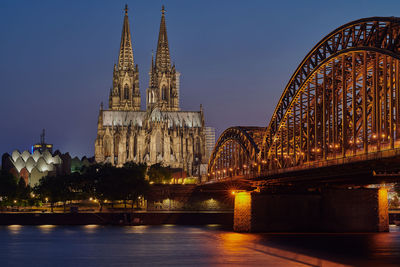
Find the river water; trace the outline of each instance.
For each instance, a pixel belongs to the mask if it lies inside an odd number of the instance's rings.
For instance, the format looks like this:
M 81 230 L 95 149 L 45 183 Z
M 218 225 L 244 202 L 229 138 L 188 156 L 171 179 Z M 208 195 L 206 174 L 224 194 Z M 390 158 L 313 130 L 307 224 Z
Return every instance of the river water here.
M 215 225 L 201 226 L 197 227 L 168 225 L 158 226 L 131 226 L 121 227 L 88 225 L 84 226 L 13 226 L 0 226 L 0 266 L 54 266 L 58 267 L 69 266 L 161 266 L 223 266 L 227 265 L 238 266 L 338 266 L 342 265 L 369 266 L 400 266 L 400 228 L 392 225 L 389 233 L 326 234 L 245 234 L 235 233 Z

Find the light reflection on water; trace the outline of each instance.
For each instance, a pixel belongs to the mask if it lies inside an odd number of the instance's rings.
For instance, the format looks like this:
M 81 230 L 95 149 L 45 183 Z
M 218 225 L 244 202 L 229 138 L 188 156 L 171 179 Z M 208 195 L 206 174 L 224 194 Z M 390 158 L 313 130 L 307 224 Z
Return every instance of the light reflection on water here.
M 400 261 L 400 227 L 390 226 L 391 233 L 320 234 L 250 234 L 236 233 L 223 229 L 217 225 L 209 225 L 201 227 L 179 226 L 175 225 L 153 226 L 126 226 L 122 227 L 94 225 L 78 226 L 56 226 L 52 225 L 32 226 L 11 225 L 9 226 L 0 226 L 0 266 L 89 266 L 176 265 L 191 266 L 229 265 L 264 266 L 268 265 L 279 266 L 298 266 L 359 265 L 380 266 L 391 265 L 396 266 Z
M 22 225 L 11 225 L 7 226 L 8 229 L 11 234 L 18 234 L 20 231 L 22 227 Z
M 47 234 L 51 233 L 54 228 L 58 226 L 55 225 L 39 225 L 41 226 L 36 226 L 40 229 L 41 233 L 46 234 Z

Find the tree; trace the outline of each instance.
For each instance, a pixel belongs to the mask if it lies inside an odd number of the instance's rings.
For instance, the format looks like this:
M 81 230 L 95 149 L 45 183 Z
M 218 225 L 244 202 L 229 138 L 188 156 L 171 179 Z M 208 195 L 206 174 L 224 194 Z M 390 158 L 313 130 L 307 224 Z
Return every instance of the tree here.
M 86 191 L 88 195 L 97 198 L 100 204 L 100 210 L 101 212 L 106 199 L 111 201 L 111 207 L 113 207 L 115 200 L 123 200 L 126 208 L 127 201 L 131 200 L 133 209 L 133 203 L 139 195 L 144 195 L 148 187 L 148 183 L 145 179 L 146 165 L 140 164 L 136 164 L 132 162 L 128 162 L 120 169 L 109 164 L 99 165 L 94 165 L 87 168 L 83 171 L 83 180 L 84 182 L 83 191 Z
M 172 173 L 170 169 L 166 167 L 164 167 L 159 163 L 151 165 L 148 171 L 149 180 L 157 184 L 166 183 L 170 183 L 170 182 L 172 178 Z
M 4 170 L 0 172 L 0 189 L 1 205 L 10 205 L 14 200 L 16 196 L 17 186 L 17 181 L 15 177 L 10 173 Z
M 124 165 L 125 178 L 124 180 L 126 189 L 125 196 L 126 200 L 131 200 L 132 205 L 131 206 L 132 210 L 134 208 L 134 204 L 140 196 L 144 196 L 148 191 L 150 189 L 148 181 L 147 182 L 145 178 L 147 166 L 144 164 L 129 163 Z
M 116 168 L 109 164 L 97 164 L 83 169 L 83 190 L 88 196 L 92 196 L 99 201 L 100 207 L 99 211 L 102 211 L 103 206 L 106 199 L 110 199 L 113 206 L 113 202 L 116 198 L 118 188 L 117 181 L 113 178 L 118 176 L 118 174 L 114 172 Z
M 16 190 L 16 198 L 18 201 L 18 203 L 23 203 L 26 207 L 26 205 L 31 197 L 30 196 L 31 189 L 30 186 L 26 185 L 25 180 L 22 178 L 20 178 Z
M 38 185 L 34 188 L 34 192 L 41 196 L 42 200 L 46 200 L 46 199 L 50 202 L 51 206 L 51 212 L 53 212 L 54 204 L 59 201 L 64 201 L 64 212 L 65 210 L 65 204 L 68 199 L 70 194 L 69 189 L 66 183 L 66 176 L 46 176 L 41 179 Z

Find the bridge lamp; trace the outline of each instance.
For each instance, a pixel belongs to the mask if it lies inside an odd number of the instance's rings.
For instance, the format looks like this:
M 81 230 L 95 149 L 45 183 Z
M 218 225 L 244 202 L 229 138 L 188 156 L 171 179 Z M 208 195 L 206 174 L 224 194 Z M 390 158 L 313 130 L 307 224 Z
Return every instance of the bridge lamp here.
M 226 173 L 226 169 L 224 169 L 223 172 Z
M 231 168 L 228 170 L 233 171 L 233 169 Z
M 382 134 L 382 138 L 385 138 L 385 134 Z
M 376 139 L 377 137 L 376 133 L 375 135 L 374 133 L 372 136 L 373 139 Z
M 243 168 L 246 169 L 247 167 L 247 165 L 243 165 Z
M 350 140 L 349 143 L 352 144 L 353 144 L 353 140 Z
M 231 193 L 233 195 L 235 195 L 239 193 L 246 192 L 246 190 L 232 190 Z

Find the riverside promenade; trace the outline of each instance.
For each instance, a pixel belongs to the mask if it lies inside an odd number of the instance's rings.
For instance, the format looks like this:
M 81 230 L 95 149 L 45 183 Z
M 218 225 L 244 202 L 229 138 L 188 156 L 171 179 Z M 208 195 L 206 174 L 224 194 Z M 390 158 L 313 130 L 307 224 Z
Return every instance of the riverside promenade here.
M 18 212 L 0 213 L 0 225 L 86 225 L 90 224 L 103 225 L 160 225 L 164 224 L 187 225 L 197 225 L 218 224 L 231 227 L 233 223 L 233 211 L 155 211 L 153 212 L 139 211 L 133 212 L 96 212 L 74 213 L 24 213 Z

